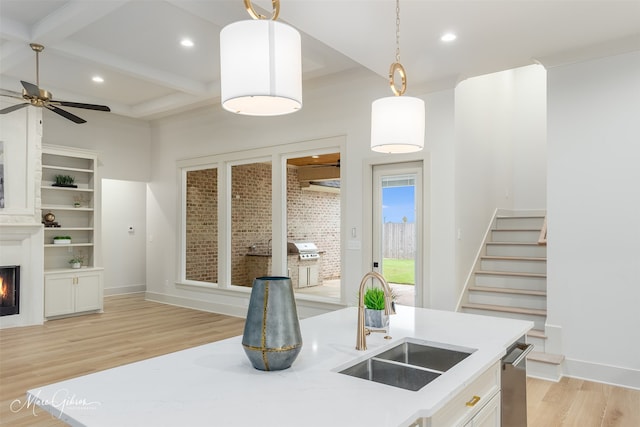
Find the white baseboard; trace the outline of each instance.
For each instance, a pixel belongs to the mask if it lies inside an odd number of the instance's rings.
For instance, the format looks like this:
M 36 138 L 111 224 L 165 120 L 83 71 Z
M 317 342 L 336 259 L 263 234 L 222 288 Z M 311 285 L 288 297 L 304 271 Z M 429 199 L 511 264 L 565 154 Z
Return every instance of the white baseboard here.
M 117 287 L 104 288 L 103 292 L 104 296 L 118 295 L 123 294 L 127 294 L 145 292 L 146 290 L 146 284 L 138 284 L 136 285 L 132 285 Z
M 145 294 L 145 299 L 151 301 L 188 308 L 243 318 L 246 317 L 247 307 L 243 306 L 217 303 L 208 301 L 198 300 L 190 298 L 175 296 L 146 291 Z
M 569 377 L 604 383 L 617 386 L 640 390 L 640 370 L 594 363 L 567 358 L 566 357 L 563 366 L 564 375 Z
M 188 308 L 232 316 L 246 318 L 247 310 L 249 299 L 249 293 L 237 296 L 237 304 L 224 304 L 216 302 L 206 301 L 184 297 L 169 295 L 147 291 L 145 294 L 145 299 L 152 301 Z M 325 301 L 303 300 L 297 299 L 296 305 L 299 318 L 302 319 L 333 311 L 345 307 L 344 305 Z M 230 295 L 227 291 L 226 296 Z

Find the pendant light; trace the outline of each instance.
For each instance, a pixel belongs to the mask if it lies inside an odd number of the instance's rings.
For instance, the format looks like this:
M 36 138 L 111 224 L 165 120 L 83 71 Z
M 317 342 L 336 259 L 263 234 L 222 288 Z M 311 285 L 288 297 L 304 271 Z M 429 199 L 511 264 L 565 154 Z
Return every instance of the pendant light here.
M 424 146 L 425 120 L 425 105 L 423 100 L 414 97 L 402 96 L 406 90 L 406 72 L 400 61 L 400 15 L 399 0 L 396 0 L 396 57 L 389 70 L 389 84 L 394 96 L 381 98 L 372 102 L 371 129 L 371 150 L 384 153 L 406 153 L 420 151 Z M 395 81 L 396 72 L 401 76 L 401 89 L 397 89 Z
M 299 110 L 302 106 L 301 38 L 297 30 L 288 25 L 276 21 L 280 8 L 280 0 L 272 0 L 273 10 L 272 16 L 268 18 L 255 11 L 250 0 L 244 0 L 245 9 L 253 19 L 236 22 L 225 26 L 220 33 L 221 101 L 223 108 L 234 113 L 257 116 L 270 116 L 288 114 Z

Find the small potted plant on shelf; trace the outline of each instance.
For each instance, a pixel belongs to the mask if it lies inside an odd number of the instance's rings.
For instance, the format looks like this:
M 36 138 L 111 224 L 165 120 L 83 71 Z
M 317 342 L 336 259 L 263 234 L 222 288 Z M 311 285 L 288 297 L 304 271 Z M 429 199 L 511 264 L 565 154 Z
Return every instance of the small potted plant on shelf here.
M 389 324 L 389 316 L 384 314 L 385 298 L 385 294 L 383 289 L 375 287 L 370 287 L 365 292 L 364 298 L 365 314 L 365 326 L 373 328 L 387 328 Z
M 64 187 L 77 188 L 77 185 L 74 184 L 75 180 L 76 179 L 72 176 L 68 175 L 55 175 L 54 178 L 55 182 L 51 186 Z
M 69 236 L 57 236 L 53 237 L 53 244 L 59 245 L 70 244 L 71 244 L 71 237 Z
M 77 269 L 81 268 L 83 261 L 84 257 L 79 255 L 73 255 L 75 256 L 68 261 L 71 266 L 71 268 L 76 269 Z

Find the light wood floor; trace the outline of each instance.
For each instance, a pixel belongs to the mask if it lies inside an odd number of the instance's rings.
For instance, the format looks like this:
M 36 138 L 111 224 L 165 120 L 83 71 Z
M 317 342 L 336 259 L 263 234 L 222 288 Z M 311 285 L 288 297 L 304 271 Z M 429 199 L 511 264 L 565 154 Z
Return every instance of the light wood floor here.
M 21 405 L 16 400 L 24 404 L 26 390 L 101 370 L 242 334 L 243 320 L 230 317 L 144 301 L 142 294 L 105 297 L 105 312 L 47 322 L 42 326 L 15 328 L 0 330 L 0 426 L 59 426 L 63 424 L 39 409 L 31 407 L 18 410 Z M 558 383 L 529 379 L 527 384 L 529 427 L 580 426 L 619 426 L 640 427 L 640 391 L 621 388 L 590 382 L 566 378 Z

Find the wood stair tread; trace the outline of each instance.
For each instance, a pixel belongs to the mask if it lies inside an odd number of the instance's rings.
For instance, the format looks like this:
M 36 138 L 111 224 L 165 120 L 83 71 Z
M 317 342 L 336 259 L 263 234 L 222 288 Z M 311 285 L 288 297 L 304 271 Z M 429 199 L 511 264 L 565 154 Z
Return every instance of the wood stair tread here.
M 537 241 L 535 242 L 519 242 L 515 241 L 513 242 L 486 242 L 486 245 L 507 245 L 526 246 L 540 246 Z
M 519 314 L 524 314 L 542 316 L 547 316 L 547 310 L 516 307 L 484 304 L 470 303 L 466 303 L 461 306 L 463 308 L 472 309 L 501 312 Z
M 545 261 L 548 259 L 545 257 L 538 257 L 516 256 L 501 256 L 489 255 L 485 255 L 480 257 L 482 258 L 480 259 L 487 260 L 502 260 L 525 261 Z
M 544 331 L 537 329 L 531 329 L 526 335 L 531 337 L 543 339 L 546 339 L 547 337 Z
M 528 360 L 533 361 L 550 364 L 557 365 L 561 364 L 564 360 L 564 355 L 531 351 L 527 357 Z
M 496 215 L 496 218 L 499 219 L 544 219 L 546 215 L 539 214 L 541 215 L 521 215 L 523 216 L 517 215 Z
M 529 273 L 515 272 L 493 271 L 480 270 L 475 272 L 475 274 L 486 275 L 491 275 L 510 276 L 523 277 L 527 277 L 546 278 L 546 274 L 540 273 Z
M 526 295 L 539 296 L 546 297 L 547 293 L 544 291 L 529 290 L 508 288 L 491 287 L 481 286 L 469 286 L 469 291 L 487 292 L 500 293 L 511 294 Z

